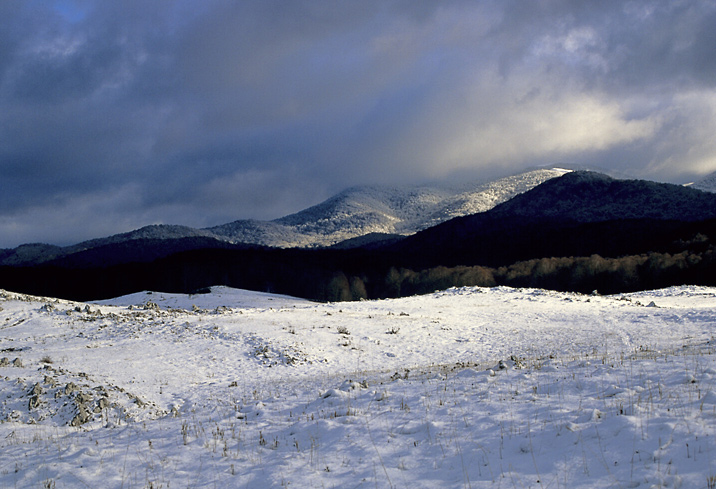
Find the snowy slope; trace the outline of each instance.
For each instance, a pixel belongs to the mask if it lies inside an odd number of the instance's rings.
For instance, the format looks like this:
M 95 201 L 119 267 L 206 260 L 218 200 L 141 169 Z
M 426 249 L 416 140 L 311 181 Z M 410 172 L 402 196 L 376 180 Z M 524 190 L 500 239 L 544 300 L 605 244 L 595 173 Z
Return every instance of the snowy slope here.
M 294 247 L 327 246 L 349 239 L 373 233 L 409 235 L 455 217 L 486 211 L 499 204 L 548 180 L 562 175 L 570 170 L 554 169 L 538 169 L 486 183 L 476 184 L 466 187 L 407 187 L 365 186 L 348 189 L 322 203 L 297 213 L 270 222 L 238 221 L 207 229 L 217 235 L 223 236 L 235 242 L 250 243 L 282 247 Z
M 702 179 L 692 184 L 690 187 L 709 192 L 716 193 L 716 172 L 713 172 Z
M 395 300 L 326 304 L 220 287 L 207 294 L 193 296 L 145 292 L 92 305 L 0 292 L 0 487 L 214 488 L 221 487 L 495 488 L 500 487 L 677 487 L 710 488 L 716 480 L 716 365 L 714 350 L 716 288 L 684 287 L 616 296 L 588 296 L 529 289 L 453 289 L 429 295 Z

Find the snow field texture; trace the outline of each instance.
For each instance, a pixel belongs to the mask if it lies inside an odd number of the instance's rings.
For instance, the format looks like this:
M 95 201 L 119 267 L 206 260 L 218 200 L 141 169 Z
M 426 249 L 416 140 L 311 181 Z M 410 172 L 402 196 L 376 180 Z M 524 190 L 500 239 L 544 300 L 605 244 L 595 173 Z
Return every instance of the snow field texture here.
M 525 289 L 451 289 L 423 297 L 350 303 L 317 304 L 293 298 L 216 287 L 204 295 L 141 293 L 91 305 L 1 292 L 0 301 L 0 487 L 299 487 L 470 487 L 586 487 L 716 487 L 716 363 L 714 356 L 716 288 L 687 287 L 603 297 Z

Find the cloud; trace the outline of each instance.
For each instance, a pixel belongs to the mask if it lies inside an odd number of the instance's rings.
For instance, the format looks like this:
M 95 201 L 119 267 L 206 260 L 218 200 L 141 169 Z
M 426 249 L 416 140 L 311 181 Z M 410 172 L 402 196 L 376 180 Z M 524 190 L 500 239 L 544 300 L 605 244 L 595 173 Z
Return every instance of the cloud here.
M 67 245 L 82 241 L 136 229 L 137 216 L 142 217 L 148 210 L 141 207 L 139 196 L 140 192 L 136 184 L 109 190 L 78 193 L 74 191 L 56 195 L 49 204 L 43 201 L 38 205 L 30 205 L 4 212 L 0 217 L 0 234 L 6 247 L 13 247 L 24 243 L 47 242 L 46 236 L 53 236 L 52 244 Z
M 646 140 L 656 133 L 660 125 L 659 117 L 650 114 L 644 117 L 630 117 L 620 102 L 603 95 L 574 91 L 554 90 L 554 84 L 545 81 L 537 86 L 525 85 L 521 81 L 507 82 L 489 77 L 439 95 L 414 114 L 390 139 L 390 148 L 381 147 L 379 152 L 397 159 L 402 155 L 411 155 L 410 161 L 427 168 L 432 167 L 432 177 L 444 177 L 452 171 L 469 168 L 487 168 L 497 166 L 514 170 L 525 163 L 546 160 L 559 161 L 572 159 L 582 155 Z
M 716 170 L 716 149 L 712 143 L 716 68 L 716 5 L 709 0 L 687 2 L 607 1 L 603 2 L 429 1 L 206 1 L 107 2 L 59 0 L 55 2 L 3 2 L 0 7 L 0 174 L 4 185 L 0 198 L 0 247 L 26 239 L 54 242 L 125 230 L 156 222 L 211 225 L 241 218 L 276 218 L 317 202 L 348 186 L 366 183 L 411 184 L 436 179 L 493 177 L 534 165 L 564 161 L 620 169 L 645 178 L 682 181 Z M 63 221 L 59 209 L 67 213 L 62 233 L 51 223 Z M 113 224 L 102 220 L 110 212 Z M 83 216 L 81 226 L 72 216 Z
M 716 140 L 712 137 L 716 132 L 716 90 L 695 89 L 681 92 L 674 96 L 664 115 L 665 123 L 655 138 L 652 154 L 647 170 L 654 173 L 674 178 L 681 174 L 705 175 L 716 170 Z

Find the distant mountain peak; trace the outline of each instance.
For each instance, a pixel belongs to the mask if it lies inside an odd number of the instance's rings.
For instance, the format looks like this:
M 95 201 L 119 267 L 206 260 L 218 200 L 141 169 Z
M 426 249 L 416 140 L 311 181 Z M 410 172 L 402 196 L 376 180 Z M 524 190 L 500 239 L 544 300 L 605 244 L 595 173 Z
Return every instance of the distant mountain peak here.
M 230 241 L 280 247 L 307 247 L 328 246 L 362 236 L 409 235 L 453 218 L 483 212 L 550 179 L 563 175 L 571 170 L 540 168 L 485 183 L 476 183 L 457 186 L 391 186 L 371 185 L 351 187 L 319 204 L 273 221 L 252 221 L 242 220 L 206 229 L 211 232 Z

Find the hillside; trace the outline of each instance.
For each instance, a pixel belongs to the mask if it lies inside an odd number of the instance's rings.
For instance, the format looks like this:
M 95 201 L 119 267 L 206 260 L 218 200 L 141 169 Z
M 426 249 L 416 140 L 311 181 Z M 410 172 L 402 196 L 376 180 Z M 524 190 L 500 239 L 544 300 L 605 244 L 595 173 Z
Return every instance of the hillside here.
M 716 198 L 714 194 L 679 185 L 660 183 L 643 180 L 618 180 L 597 172 L 583 171 L 575 171 L 556 179 L 551 180 L 502 204 L 494 207 L 489 214 L 496 216 L 515 216 L 569 220 L 581 222 L 595 222 L 622 219 L 641 219 L 697 221 L 716 217 Z
M 188 238 L 193 238 L 197 244 L 203 239 L 220 241 L 229 244 L 246 244 L 284 248 L 329 246 L 356 238 L 363 238 L 355 242 L 361 245 L 371 241 L 371 236 L 394 235 L 408 235 L 455 217 L 484 211 L 551 178 L 564 174 L 568 170 L 550 169 L 537 169 L 490 182 L 453 187 L 401 187 L 367 186 L 349 189 L 311 208 L 273 221 L 241 220 L 204 229 L 173 225 L 152 225 L 130 232 L 88 241 L 65 247 L 37 244 L 23 245 L 13 250 L 0 250 L 0 266 L 29 266 L 61 260 L 65 262 L 87 261 L 88 251 L 100 261 L 117 262 L 113 257 L 99 258 L 100 251 L 121 248 L 124 256 L 132 244 L 145 248 L 150 241 L 163 243 L 163 248 L 149 253 L 158 256 L 166 256 L 172 252 L 187 249 Z M 183 244 L 171 245 L 171 240 L 183 240 Z M 75 259 L 69 257 L 76 254 L 84 255 Z
M 423 266 L 479 264 L 499 266 L 533 258 L 560 256 L 587 256 L 596 253 L 606 256 L 615 256 L 667 249 L 671 241 L 688 238 L 698 233 L 701 228 L 687 224 L 716 219 L 716 195 L 683 186 L 636 180 L 617 180 L 595 172 L 573 172 L 547 182 L 483 213 L 457 218 L 416 234 L 382 249 L 403 257 L 404 263 Z M 705 225 L 703 232 L 710 235 L 713 226 Z
M 507 288 L 458 288 L 406 299 L 318 304 L 290 297 L 215 287 L 208 294 L 190 295 L 143 292 L 96 303 L 80 303 L 0 291 L 0 391 L 0 488 L 203 488 L 226 487 L 275 488 L 459 488 L 566 487 L 579 489 L 617 487 L 709 488 L 716 479 L 716 413 L 715 288 L 679 287 L 633 294 L 602 296 Z
M 206 229 L 217 235 L 225 237 L 232 242 L 251 243 L 276 247 L 305 247 L 328 246 L 347 240 L 372 234 L 409 235 L 455 217 L 483 212 L 550 179 L 563 175 L 568 170 L 552 169 L 538 169 L 489 182 L 453 187 L 405 187 L 365 186 L 348 189 L 322 203 L 299 212 L 273 221 L 238 221 Z

